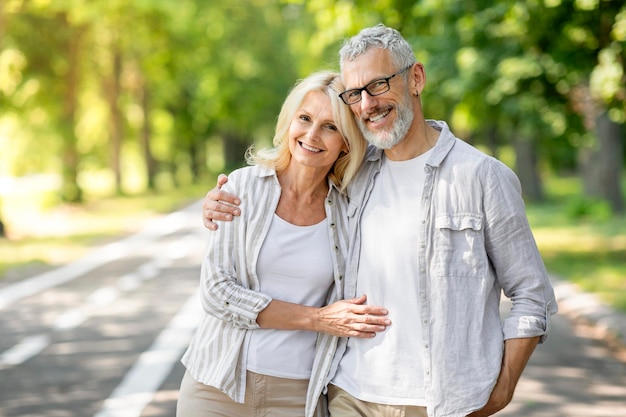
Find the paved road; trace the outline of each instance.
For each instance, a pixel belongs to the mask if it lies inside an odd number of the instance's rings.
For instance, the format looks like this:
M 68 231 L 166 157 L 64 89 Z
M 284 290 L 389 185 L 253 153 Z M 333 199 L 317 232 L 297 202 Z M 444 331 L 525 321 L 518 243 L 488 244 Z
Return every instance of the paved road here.
M 157 221 L 141 233 L 102 248 L 76 263 L 40 276 L 0 287 L 0 417 L 174 417 L 178 386 L 183 373 L 179 360 L 197 324 L 200 310 L 196 292 L 206 233 L 200 226 L 198 204 Z M 618 360 L 613 349 L 602 341 L 588 336 L 562 314 L 554 318 L 549 340 L 537 349 L 521 381 L 513 403 L 498 416 L 513 417 L 626 417 L 626 359 Z

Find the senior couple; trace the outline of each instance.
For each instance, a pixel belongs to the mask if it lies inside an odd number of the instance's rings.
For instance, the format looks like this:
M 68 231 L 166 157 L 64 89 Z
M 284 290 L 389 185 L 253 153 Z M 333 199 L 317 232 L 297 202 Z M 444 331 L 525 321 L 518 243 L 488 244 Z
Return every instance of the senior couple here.
M 206 315 L 182 360 L 186 368 L 177 405 L 177 417 L 252 416 L 484 417 L 495 414 L 511 401 L 517 383 L 536 345 L 546 338 L 550 317 L 558 311 L 552 288 L 528 224 L 518 179 L 508 167 L 455 137 L 445 122 L 424 119 L 420 95 L 426 87 L 426 74 L 407 41 L 394 29 L 378 24 L 347 40 L 340 52 L 341 75 L 322 71 L 300 81 L 287 96 L 278 118 L 273 149 L 251 150 L 247 155 L 250 166 L 222 177 L 204 201 L 204 223 L 211 231 L 201 274 L 202 304 Z M 499 311 L 501 292 L 513 302 L 510 312 L 502 322 Z M 212 220 L 227 220 L 218 227 Z

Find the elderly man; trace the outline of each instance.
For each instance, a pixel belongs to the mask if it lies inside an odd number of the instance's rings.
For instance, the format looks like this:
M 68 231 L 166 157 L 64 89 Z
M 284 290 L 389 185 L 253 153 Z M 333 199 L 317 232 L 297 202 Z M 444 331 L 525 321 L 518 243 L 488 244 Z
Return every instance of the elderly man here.
M 329 409 L 331 417 L 376 416 L 482 417 L 492 415 L 510 403 L 518 381 L 536 345 L 545 339 L 550 318 L 557 310 L 555 297 L 526 218 L 519 180 L 507 166 L 455 137 L 445 122 L 424 119 L 420 95 L 426 87 L 425 67 L 416 60 L 409 44 L 396 30 L 378 24 L 347 40 L 340 52 L 341 71 L 347 90 L 339 96 L 350 107 L 370 147 L 360 171 L 349 190 L 350 245 L 345 283 L 345 298 L 366 293 L 369 303 L 387 307 L 393 325 L 377 337 L 368 339 L 340 338 L 322 382 L 310 384 L 310 390 L 328 388 Z M 207 228 L 216 228 L 212 220 L 226 220 L 239 213 L 234 196 L 219 191 L 219 184 L 204 200 L 204 218 Z M 499 308 L 501 292 L 513 302 L 510 313 L 502 323 Z

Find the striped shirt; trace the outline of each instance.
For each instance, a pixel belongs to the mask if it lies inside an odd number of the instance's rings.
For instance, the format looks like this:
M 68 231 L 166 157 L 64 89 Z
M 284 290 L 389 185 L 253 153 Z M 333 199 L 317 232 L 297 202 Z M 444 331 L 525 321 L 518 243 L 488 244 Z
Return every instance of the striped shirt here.
M 281 189 L 274 170 L 256 166 L 238 169 L 230 174 L 224 190 L 241 198 L 242 215 L 229 222 L 223 223 L 218 230 L 209 234 L 207 251 L 201 268 L 201 301 L 206 314 L 181 361 L 197 381 L 220 389 L 236 402 L 244 402 L 246 381 L 246 358 L 244 347 L 247 332 L 258 329 L 257 315 L 271 303 L 271 297 L 261 293 L 256 268 L 258 257 L 279 201 Z M 343 298 L 343 279 L 347 249 L 347 198 L 331 183 L 325 206 L 334 272 L 334 285 L 329 289 L 328 304 Z M 306 416 L 323 416 L 327 413 L 325 398 L 321 395 L 338 338 L 321 333 L 317 340 L 316 354 L 307 396 Z

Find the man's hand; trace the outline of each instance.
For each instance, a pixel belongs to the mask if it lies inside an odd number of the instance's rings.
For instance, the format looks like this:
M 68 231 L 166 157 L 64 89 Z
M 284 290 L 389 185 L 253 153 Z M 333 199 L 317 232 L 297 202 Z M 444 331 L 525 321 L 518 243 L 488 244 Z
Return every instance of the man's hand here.
M 241 212 L 237 206 L 241 203 L 240 198 L 221 190 L 222 186 L 227 183 L 228 177 L 223 174 L 219 174 L 216 187 L 207 193 L 203 202 L 202 208 L 203 218 L 203 223 L 206 228 L 210 230 L 217 230 L 218 226 L 213 220 L 228 221 L 232 221 L 233 216 L 239 216 Z
M 497 381 L 488 401 L 482 409 L 473 412 L 466 417 L 485 417 L 490 416 L 503 409 L 510 403 L 513 397 L 516 386 L 529 359 L 538 343 L 540 338 L 538 336 L 527 338 L 509 339 L 505 341 L 502 367 Z

